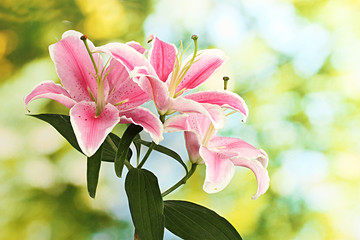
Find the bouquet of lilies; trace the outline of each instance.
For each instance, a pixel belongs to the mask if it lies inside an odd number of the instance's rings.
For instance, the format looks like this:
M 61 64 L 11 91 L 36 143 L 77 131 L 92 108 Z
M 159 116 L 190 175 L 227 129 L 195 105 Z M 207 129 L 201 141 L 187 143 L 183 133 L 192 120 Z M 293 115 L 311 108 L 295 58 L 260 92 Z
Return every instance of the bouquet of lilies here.
M 222 51 L 214 49 L 198 51 L 197 36 L 193 35 L 194 53 L 185 58 L 185 50 L 182 45 L 178 49 L 172 44 L 166 43 L 153 35 L 147 40 L 151 45 L 149 51 L 136 42 L 120 43 L 110 43 L 96 48 L 86 35 L 72 30 L 64 33 L 61 40 L 49 47 L 50 55 L 62 84 L 56 84 L 52 81 L 45 81 L 38 84 L 25 99 L 26 108 L 30 101 L 40 98 L 50 98 L 70 109 L 69 115 L 49 114 L 30 115 L 51 124 L 75 149 L 87 156 L 87 186 L 90 197 L 95 198 L 101 161 L 113 162 L 116 175 L 121 178 L 124 166 L 128 169 L 125 181 L 125 187 L 135 231 L 134 239 L 148 240 L 158 240 L 163 238 L 165 228 L 183 239 L 226 239 L 230 240 L 241 239 L 240 235 L 228 221 L 211 210 L 197 204 L 186 201 L 172 200 L 164 200 L 164 197 L 185 183 L 195 171 L 198 165 L 206 165 L 206 175 L 203 188 L 207 193 L 214 193 L 222 190 L 228 185 L 234 174 L 234 166 L 242 166 L 251 169 L 256 176 L 258 187 L 252 198 L 256 199 L 269 188 L 269 178 L 267 170 L 268 156 L 263 150 L 257 149 L 243 140 L 235 138 L 217 136 L 215 132 L 224 127 L 226 117 L 236 112 L 240 113 L 244 123 L 248 115 L 248 109 L 243 99 L 227 89 L 228 77 L 224 77 L 224 90 L 189 92 L 203 83 L 224 64 L 225 56 Z M 185 170 L 185 176 L 169 189 L 161 193 L 157 178 L 152 172 L 143 168 L 153 150 L 160 152 L 179 162 Z M 190 161 L 189 167 L 176 152 L 159 144 L 163 139 L 163 132 L 184 131 L 184 138 Z M 126 124 L 127 128 L 121 137 L 111 132 L 117 124 Z M 140 105 L 152 100 L 157 110 L 157 114 Z M 152 142 L 143 140 L 139 134 L 142 130 L 150 135 Z M 132 160 L 133 152 L 130 147 L 133 142 L 137 161 Z M 142 146 L 146 145 L 147 149 L 140 162 Z

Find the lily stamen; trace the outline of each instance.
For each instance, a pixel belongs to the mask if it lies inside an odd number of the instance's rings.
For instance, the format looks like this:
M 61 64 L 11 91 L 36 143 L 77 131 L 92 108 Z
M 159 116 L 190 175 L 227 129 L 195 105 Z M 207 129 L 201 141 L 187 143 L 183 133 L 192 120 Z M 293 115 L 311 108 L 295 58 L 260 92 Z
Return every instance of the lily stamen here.
M 183 50 L 183 46 L 182 41 L 179 48 L 179 51 L 176 56 L 176 60 L 174 65 L 173 74 L 172 73 L 169 89 L 170 96 L 176 97 L 180 94 L 179 93 L 175 93 L 177 87 L 185 76 L 188 71 L 193 63 L 196 62 L 195 60 L 198 55 L 197 53 L 198 49 L 198 45 L 197 42 L 198 36 L 196 35 L 192 35 L 192 37 L 191 37 L 194 42 L 194 51 L 193 56 L 191 60 L 184 65 L 186 66 L 181 67 L 184 54 L 187 51 L 191 44 L 189 44 L 187 48 Z M 185 89 L 182 90 L 185 91 Z

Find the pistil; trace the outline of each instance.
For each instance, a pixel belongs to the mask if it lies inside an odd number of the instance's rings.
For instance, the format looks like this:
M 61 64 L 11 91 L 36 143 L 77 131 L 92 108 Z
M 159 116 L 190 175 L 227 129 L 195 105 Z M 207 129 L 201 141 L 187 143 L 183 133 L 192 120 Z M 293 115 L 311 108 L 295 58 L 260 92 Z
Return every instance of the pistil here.
M 96 104 L 96 112 L 95 117 L 98 117 L 102 112 L 105 107 L 106 103 L 104 93 L 104 82 L 106 77 L 109 72 L 107 72 L 103 77 L 105 66 L 103 69 L 100 75 L 99 74 L 98 66 L 97 66 L 87 42 L 87 37 L 88 36 L 84 35 L 79 38 L 83 41 L 91 60 L 95 70 L 96 74 L 94 74 L 90 72 L 94 77 L 96 79 L 97 85 L 97 93 L 96 100 L 89 88 L 88 90 L 90 94 L 90 95 L 95 102 Z
M 204 137 L 202 144 L 205 146 L 207 146 L 211 138 L 211 137 L 214 133 L 215 128 L 214 127 L 212 123 L 211 122 Z
M 179 49 L 180 56 L 177 55 L 172 76 L 169 87 L 169 92 L 171 97 L 176 97 L 180 94 L 179 93 L 175 93 L 177 87 L 180 83 L 194 62 L 196 57 L 197 57 L 198 43 L 197 45 L 198 36 L 196 35 L 192 35 L 192 37 L 191 37 L 194 42 L 195 48 L 194 46 L 194 51 L 192 59 L 183 67 L 181 68 L 182 59 L 183 55 L 190 45 L 184 50 L 183 51 L 182 43 Z M 184 89 L 183 88 L 182 92 L 186 90 Z
M 224 90 L 227 90 L 227 86 L 229 79 L 229 77 L 228 76 L 224 76 L 223 78 L 224 84 Z

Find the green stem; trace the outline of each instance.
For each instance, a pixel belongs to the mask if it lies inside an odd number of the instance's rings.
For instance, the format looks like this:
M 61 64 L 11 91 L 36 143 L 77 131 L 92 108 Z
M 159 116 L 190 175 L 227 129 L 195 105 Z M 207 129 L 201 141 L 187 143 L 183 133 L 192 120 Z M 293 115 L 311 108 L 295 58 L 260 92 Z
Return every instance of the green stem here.
M 186 176 L 182 178 L 182 179 L 170 188 L 169 189 L 162 193 L 162 197 L 164 197 L 172 192 L 178 188 L 182 185 L 185 184 L 188 179 L 192 176 L 195 171 L 197 167 L 197 164 L 195 163 L 193 163 L 190 170 Z
M 108 135 L 106 138 L 106 140 L 114 150 L 116 152 L 118 148 L 113 141 Z M 129 161 L 125 159 L 125 163 L 124 163 L 125 165 L 128 169 L 129 170 L 134 168 L 130 163 Z
M 149 148 L 144 157 L 140 163 L 137 167 L 137 168 L 141 168 L 143 166 L 150 155 L 150 154 L 156 145 L 153 141 L 150 146 L 149 147 Z
M 165 121 L 165 113 L 164 115 L 160 115 L 160 119 L 163 124 Z

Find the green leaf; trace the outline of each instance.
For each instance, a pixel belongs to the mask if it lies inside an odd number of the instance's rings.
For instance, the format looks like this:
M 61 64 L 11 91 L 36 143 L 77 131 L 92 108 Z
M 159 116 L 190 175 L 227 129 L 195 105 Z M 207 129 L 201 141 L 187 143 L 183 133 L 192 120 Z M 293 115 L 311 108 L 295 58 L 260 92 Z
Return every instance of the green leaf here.
M 37 115 L 27 115 L 29 116 L 37 118 L 46 122 L 53 126 L 71 145 L 77 150 L 83 154 L 78 144 L 72 127 L 70 121 L 70 117 L 66 115 L 54 114 L 39 114 Z M 113 133 L 108 134 L 112 140 L 115 144 L 115 150 L 106 140 L 103 144 L 103 152 L 102 161 L 114 162 L 116 150 L 119 143 L 121 139 Z M 128 158 L 130 159 L 132 153 L 129 148 Z
M 140 156 L 141 150 L 141 143 L 140 143 L 137 141 L 135 140 L 141 140 L 140 134 L 137 134 L 135 137 L 133 142 L 136 150 L 137 156 L 137 162 L 139 163 Z
M 167 155 L 172 158 L 178 162 L 182 165 L 186 172 L 187 175 L 188 171 L 187 167 L 185 163 L 179 155 L 174 151 L 164 146 L 160 145 L 155 145 L 154 150 L 155 150 L 164 154 Z M 139 143 L 148 147 L 150 147 L 151 143 L 140 139 L 137 139 L 133 141 Z
M 102 145 L 96 152 L 95 154 L 90 157 L 87 158 L 87 187 L 90 197 L 95 198 L 99 175 L 103 150 L 103 149 Z
M 130 124 L 124 133 L 119 143 L 115 158 L 115 164 L 114 162 L 116 175 L 121 178 L 123 168 L 125 163 L 125 160 L 128 156 L 129 148 L 131 143 L 137 134 L 142 131 L 143 128 L 140 126 L 132 124 Z
M 112 133 L 111 132 L 108 136 L 112 141 L 114 144 L 115 145 L 110 144 L 107 140 L 104 141 L 103 146 L 103 154 L 102 161 L 113 162 L 114 162 L 116 154 L 117 149 L 121 139 L 116 135 Z M 131 159 L 132 153 L 131 149 L 128 149 L 128 153 L 127 158 L 128 160 Z
M 211 210 L 200 205 L 186 201 L 168 200 L 164 202 L 165 227 L 174 234 L 186 240 L 241 240 L 242 238 L 232 225 L 227 220 Z
M 130 210 L 136 233 L 139 235 L 141 240 L 162 240 L 164 233 L 164 207 L 158 183 L 157 178 L 153 173 L 145 169 L 133 168 L 128 173 L 125 182 L 125 188 L 128 198 Z

